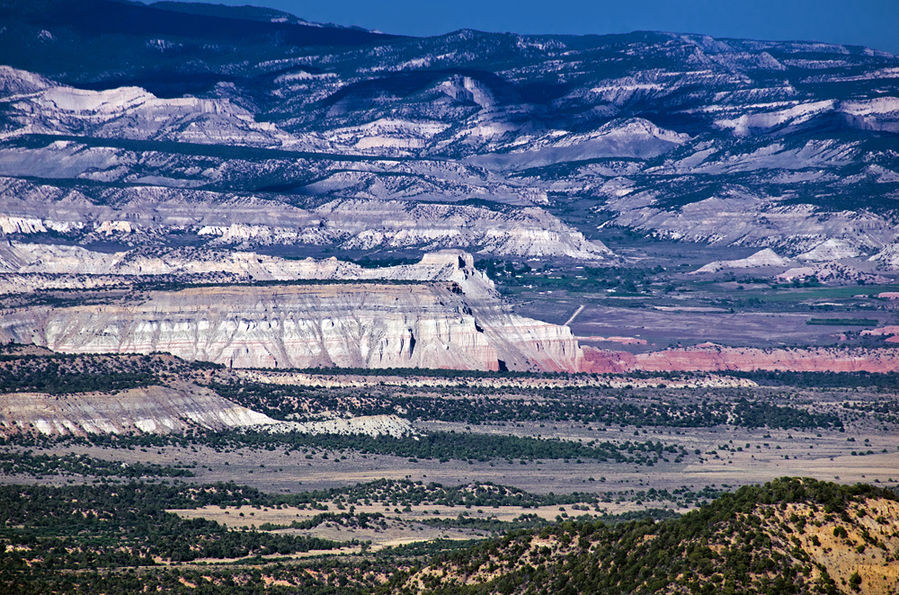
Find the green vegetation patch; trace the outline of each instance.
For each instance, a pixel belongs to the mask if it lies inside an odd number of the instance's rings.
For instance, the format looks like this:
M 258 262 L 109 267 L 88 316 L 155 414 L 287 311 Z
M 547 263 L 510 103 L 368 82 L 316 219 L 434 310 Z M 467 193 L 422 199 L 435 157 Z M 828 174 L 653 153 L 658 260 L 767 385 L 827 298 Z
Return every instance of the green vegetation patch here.
M 43 353 L 29 354 L 23 345 L 5 345 L 0 350 L 0 393 L 27 392 L 39 392 L 57 394 L 100 391 L 109 392 L 164 383 L 167 379 L 184 377 L 197 370 L 220 367 L 216 365 L 202 362 L 187 362 L 174 356 L 161 354 L 135 355 L 114 355 Z
M 232 449 L 238 447 L 274 448 L 286 447 L 288 451 L 309 448 L 340 451 L 350 450 L 368 454 L 392 455 L 418 459 L 484 461 L 499 459 L 533 460 L 544 459 L 584 459 L 651 466 L 661 461 L 686 456 L 688 452 L 682 447 L 664 444 L 658 441 L 625 441 L 618 443 L 593 441 L 586 443 L 563 440 L 474 433 L 438 432 L 403 437 L 323 434 L 315 435 L 294 432 L 284 433 L 272 433 L 261 431 L 228 431 L 195 434 L 188 439 L 218 449 Z M 161 440 L 178 440 L 177 437 L 144 435 L 127 438 L 130 442 L 146 445 L 156 445 Z M 92 441 L 101 441 L 109 438 L 91 437 Z
M 898 499 L 894 491 L 863 485 L 846 486 L 806 479 L 782 478 L 761 486 L 745 486 L 683 516 L 661 509 L 590 518 L 585 515 L 553 523 L 526 513 L 510 522 L 461 515 L 450 519 L 424 519 L 423 523 L 440 528 L 462 528 L 503 534 L 498 538 L 476 541 L 434 540 L 395 547 L 338 558 L 288 559 L 287 554 L 352 544 L 266 531 L 313 528 L 325 522 L 354 527 L 380 527 L 385 518 L 380 514 L 324 513 L 286 527 L 274 525 L 236 531 L 204 519 L 186 520 L 165 511 L 170 508 L 292 506 L 329 500 L 347 503 L 366 500 L 423 503 L 443 501 L 512 504 L 572 501 L 575 496 L 536 495 L 492 484 L 447 487 L 417 482 L 385 480 L 343 488 L 296 494 L 268 494 L 235 484 L 177 485 L 138 483 L 65 487 L 0 486 L 0 593 L 181 591 L 198 588 L 203 592 L 256 593 L 261 591 L 319 593 L 421 592 L 409 577 L 422 576 L 421 588 L 430 593 L 649 593 L 653 592 L 740 593 L 840 592 L 826 574 L 812 582 L 812 560 L 789 537 L 802 526 L 802 519 L 791 520 L 792 529 L 765 511 L 785 510 L 788 503 L 802 503 L 851 524 L 852 505 L 866 498 Z M 197 561 L 213 557 L 224 561 L 196 566 L 159 564 L 159 560 L 175 562 Z M 458 576 L 472 577 L 472 583 L 452 582 Z M 425 567 L 439 571 L 434 574 L 418 574 Z M 571 505 L 571 512 L 587 509 Z
M 611 442 L 592 441 L 585 443 L 563 440 L 474 433 L 436 432 L 401 437 L 327 434 L 315 435 L 296 432 L 276 433 L 252 430 L 228 430 L 219 432 L 198 431 L 184 435 L 137 434 L 124 436 L 112 435 L 92 435 L 88 437 L 18 435 L 2 439 L 0 443 L 22 447 L 48 447 L 61 444 L 83 444 L 120 448 L 205 445 L 219 451 L 249 448 L 271 450 L 282 448 L 288 452 L 304 450 L 354 451 L 366 454 L 393 455 L 412 459 L 482 461 L 501 459 L 527 461 L 554 459 L 578 460 L 583 459 L 651 466 L 666 460 L 680 460 L 689 454 L 683 447 L 663 444 L 660 440 Z
M 59 456 L 52 455 L 36 454 L 30 451 L 21 452 L 0 452 L 0 475 L 28 475 L 38 477 L 50 475 L 108 477 L 130 478 L 151 477 L 193 477 L 194 473 L 184 466 L 173 466 L 148 463 L 125 463 L 95 458 L 87 455 L 68 454 Z
M 703 391 L 702 397 L 685 400 L 682 391 L 668 391 L 662 400 L 657 392 L 574 387 L 565 389 L 518 389 L 500 399 L 495 398 L 498 391 L 476 387 L 452 388 L 430 387 L 425 394 L 396 395 L 396 391 L 368 389 L 362 394 L 356 389 L 316 389 L 256 383 L 217 383 L 209 385 L 221 396 L 247 407 L 280 419 L 311 410 L 326 410 L 357 415 L 376 415 L 401 413 L 403 417 L 414 420 L 434 420 L 475 424 L 502 421 L 522 422 L 567 421 L 608 425 L 675 427 L 704 427 L 728 425 L 750 428 L 764 427 L 788 429 L 842 428 L 840 416 L 834 412 L 813 411 L 793 404 L 780 404 L 756 391 L 730 390 Z
M 141 483 L 55 487 L 39 486 L 0 486 L 0 581 L 0 591 L 13 592 L 18 576 L 37 571 L 47 572 L 65 569 L 89 569 L 124 566 L 153 566 L 157 559 L 176 562 L 208 558 L 232 559 L 253 556 L 284 554 L 336 547 L 336 542 L 302 536 L 231 530 L 215 522 L 203 519 L 185 520 L 165 510 L 169 508 L 189 508 L 210 505 L 241 505 L 260 498 L 259 492 L 227 483 L 196 487 Z
M 430 566 L 436 573 L 420 575 L 425 593 L 607 593 L 611 594 L 673 592 L 702 593 L 840 593 L 826 572 L 820 579 L 811 579 L 812 559 L 789 538 L 790 528 L 773 530 L 770 522 L 758 515 L 762 506 L 785 508 L 788 503 L 805 503 L 835 515 L 845 515 L 848 504 L 866 498 L 897 498 L 894 492 L 865 485 L 846 486 L 809 479 L 782 478 L 761 486 L 745 486 L 681 517 L 656 523 L 647 519 L 611 525 L 595 521 L 568 521 L 547 527 L 515 533 L 467 549 L 438 556 Z M 422 591 L 411 586 L 407 574 L 399 573 L 391 581 L 396 592 Z M 451 577 L 485 576 L 490 579 L 466 584 Z M 537 538 L 552 545 L 540 547 L 531 542 Z

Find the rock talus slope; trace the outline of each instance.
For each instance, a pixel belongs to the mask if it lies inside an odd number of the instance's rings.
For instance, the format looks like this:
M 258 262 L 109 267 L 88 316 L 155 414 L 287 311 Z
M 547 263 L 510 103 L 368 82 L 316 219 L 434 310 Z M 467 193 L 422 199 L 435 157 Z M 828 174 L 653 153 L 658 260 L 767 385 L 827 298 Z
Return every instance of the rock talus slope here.
M 316 435 L 324 434 L 402 437 L 415 432 L 408 421 L 394 415 L 383 415 L 348 417 L 325 417 L 302 421 L 280 421 L 221 397 L 209 389 L 185 382 L 176 382 L 169 386 L 152 385 L 113 392 L 84 392 L 61 395 L 34 392 L 0 394 L 0 436 L 23 434 L 51 436 L 74 435 L 182 434 L 196 429 L 218 431 L 248 428 L 276 433 L 293 432 Z

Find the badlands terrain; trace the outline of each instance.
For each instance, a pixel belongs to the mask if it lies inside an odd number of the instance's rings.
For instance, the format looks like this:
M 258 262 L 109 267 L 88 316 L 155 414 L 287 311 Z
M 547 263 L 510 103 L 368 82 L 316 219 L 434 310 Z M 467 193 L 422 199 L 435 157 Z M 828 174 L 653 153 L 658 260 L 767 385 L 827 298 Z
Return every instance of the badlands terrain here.
M 896 492 L 899 468 L 899 57 L 866 48 L 811 42 L 765 42 L 657 32 L 596 36 L 541 36 L 458 31 L 423 39 L 310 22 L 270 9 L 170 2 L 0 1 L 0 527 L 0 590 L 21 593 L 170 591 L 279 592 L 710 592 L 895 593 L 899 587 Z

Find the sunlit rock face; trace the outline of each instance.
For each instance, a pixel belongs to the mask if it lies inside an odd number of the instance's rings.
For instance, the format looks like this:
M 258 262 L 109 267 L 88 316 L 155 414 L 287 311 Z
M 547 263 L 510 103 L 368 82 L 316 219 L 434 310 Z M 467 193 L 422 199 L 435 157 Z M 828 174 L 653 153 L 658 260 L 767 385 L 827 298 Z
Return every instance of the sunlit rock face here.
M 64 398 L 48 393 L 13 393 L 0 395 L 0 436 L 23 434 L 50 436 L 73 436 L 182 433 L 193 430 L 220 430 L 250 428 L 258 431 L 377 436 L 385 435 L 400 437 L 415 433 L 408 420 L 392 415 L 345 417 L 326 416 L 304 421 L 280 421 L 221 397 L 212 390 L 185 382 L 176 382 L 167 387 L 154 385 L 112 392 L 87 392 L 67 394 Z
M 271 425 L 277 422 L 265 415 L 251 410 L 224 399 L 208 389 L 185 383 L 177 383 L 172 386 L 151 386 L 110 393 L 84 393 L 70 394 L 61 399 L 56 395 L 37 393 L 21 393 L 0 395 L 0 434 L 7 435 L 22 433 L 49 435 L 129 434 L 138 433 L 164 434 L 195 429 L 220 430 L 224 429 Z
M 177 291 L 152 291 L 143 298 L 110 303 L 64 307 L 37 307 L 6 314 L 0 327 L 3 339 L 40 344 L 59 351 L 81 353 L 135 353 L 168 352 L 186 359 L 212 361 L 235 367 L 315 367 L 328 366 L 374 368 L 424 367 L 481 370 L 515 369 L 519 370 L 578 371 L 582 354 L 569 329 L 508 313 L 488 278 L 474 268 L 471 256 L 457 251 L 427 255 L 419 264 L 355 271 L 359 278 L 371 277 L 373 281 L 332 283 L 314 278 L 286 285 L 193 287 Z

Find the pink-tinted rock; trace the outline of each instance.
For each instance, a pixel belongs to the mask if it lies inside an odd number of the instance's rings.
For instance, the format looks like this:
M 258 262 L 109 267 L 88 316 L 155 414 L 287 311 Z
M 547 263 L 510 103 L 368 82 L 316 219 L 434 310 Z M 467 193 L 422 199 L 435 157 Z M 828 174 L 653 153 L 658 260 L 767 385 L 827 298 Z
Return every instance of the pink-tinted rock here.
M 669 372 L 698 371 L 702 372 L 741 371 L 852 372 L 864 371 L 878 373 L 899 372 L 899 351 L 892 349 L 828 348 L 776 348 L 770 349 L 726 347 L 709 344 L 694 347 L 672 349 L 638 354 L 601 350 L 585 347 L 584 371 L 596 373 L 617 373 L 634 371 Z

